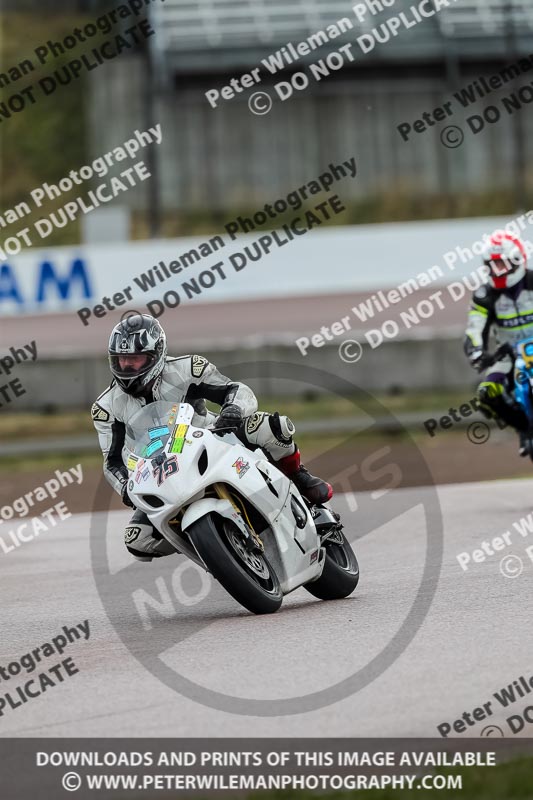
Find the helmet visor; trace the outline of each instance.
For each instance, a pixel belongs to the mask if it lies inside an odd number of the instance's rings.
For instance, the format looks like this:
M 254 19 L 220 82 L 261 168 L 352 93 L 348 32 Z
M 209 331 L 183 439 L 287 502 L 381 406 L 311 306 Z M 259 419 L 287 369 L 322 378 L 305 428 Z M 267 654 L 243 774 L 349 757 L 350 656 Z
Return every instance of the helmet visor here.
M 110 367 L 114 376 L 120 379 L 130 379 L 142 376 L 151 370 L 157 361 L 157 357 L 155 353 L 151 352 L 138 353 L 109 354 Z
M 498 257 L 485 261 L 485 266 L 489 267 L 490 276 L 493 278 L 502 278 L 514 272 L 518 268 L 519 264 L 511 259 L 502 258 Z

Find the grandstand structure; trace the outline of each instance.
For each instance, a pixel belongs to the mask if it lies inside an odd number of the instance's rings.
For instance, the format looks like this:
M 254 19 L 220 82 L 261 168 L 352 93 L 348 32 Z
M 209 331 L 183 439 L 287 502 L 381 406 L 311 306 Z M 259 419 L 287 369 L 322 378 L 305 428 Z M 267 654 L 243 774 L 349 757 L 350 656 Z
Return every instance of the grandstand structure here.
M 375 0 L 351 3 L 340 0 L 165 0 L 164 4 L 154 6 L 150 12 L 159 34 L 153 45 L 160 64 L 168 70 L 197 68 L 201 65 L 219 69 L 238 60 L 255 59 L 262 51 L 277 47 L 292 39 L 298 39 L 323 28 L 336 19 L 351 16 L 355 23 L 356 35 L 367 32 L 392 16 L 405 13 L 418 4 L 415 0 L 397 0 L 393 5 Z M 397 58 L 419 60 L 429 56 L 444 57 L 451 43 L 463 57 L 497 55 L 506 56 L 505 38 L 511 28 L 514 35 L 525 48 L 533 32 L 533 4 L 527 0 L 451 0 L 451 4 L 412 29 L 410 35 L 396 37 L 376 58 L 390 60 Z M 353 6 L 366 6 L 368 13 L 352 14 Z M 370 12 L 382 6 L 382 11 Z
M 360 167 L 357 179 L 343 187 L 343 200 L 358 203 L 382 198 L 444 196 L 450 204 L 440 212 L 450 216 L 457 212 L 457 198 L 482 195 L 495 190 L 514 194 L 517 209 L 523 208 L 533 187 L 533 175 L 526 166 L 532 162 L 533 107 L 526 104 L 517 114 L 504 114 L 497 125 L 487 124 L 481 134 L 473 134 L 466 119 L 533 80 L 533 69 L 465 110 L 456 101 L 453 94 L 481 76 L 489 77 L 508 65 L 533 56 L 533 2 L 529 0 L 458 0 L 408 28 L 400 27 L 397 34 L 364 54 L 355 41 L 402 13 L 410 19 L 420 0 L 398 0 L 378 13 L 354 14 L 356 2 L 337 0 L 167 0 L 150 5 L 149 15 L 156 34 L 150 40 L 149 59 L 117 59 L 107 66 L 108 81 L 94 74 L 91 103 L 92 147 L 96 156 L 146 120 L 139 86 L 150 103 L 148 118 L 161 123 L 165 137 L 157 156 L 166 168 L 156 176 L 157 205 L 164 211 L 206 211 L 223 216 L 227 209 L 250 209 L 312 178 L 330 162 L 355 155 Z M 351 41 L 355 60 L 282 103 L 276 93 L 275 84 Z M 343 17 L 352 20 L 353 28 L 272 77 L 261 65 L 262 60 L 291 41 L 295 45 Z M 253 88 L 211 109 L 204 93 L 258 67 L 263 81 L 256 88 L 266 91 L 274 100 L 272 111 L 263 117 L 251 114 L 247 103 Z M 454 115 L 447 121 L 464 129 L 465 144 L 454 150 L 443 147 L 439 138 L 443 125 L 432 126 L 406 143 L 397 132 L 399 124 L 413 121 L 451 101 Z M 378 0 L 367 0 L 375 9 Z

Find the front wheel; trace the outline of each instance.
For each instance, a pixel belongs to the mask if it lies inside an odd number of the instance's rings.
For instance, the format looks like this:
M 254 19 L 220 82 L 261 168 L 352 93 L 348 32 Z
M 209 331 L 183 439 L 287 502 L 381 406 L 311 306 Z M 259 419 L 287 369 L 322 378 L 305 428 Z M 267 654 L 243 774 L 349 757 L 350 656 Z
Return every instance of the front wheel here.
M 263 553 L 249 550 L 238 527 L 228 520 L 217 515 L 207 515 L 192 524 L 188 531 L 190 540 L 208 569 L 234 599 L 250 611 L 256 614 L 274 613 L 281 605 L 283 596 L 277 576 Z
M 355 555 L 342 530 L 337 530 L 328 538 L 324 540 L 325 556 L 325 563 L 321 576 L 316 580 L 305 585 L 305 589 L 315 597 L 325 600 L 340 599 L 349 596 L 357 587 L 359 579 L 359 566 Z

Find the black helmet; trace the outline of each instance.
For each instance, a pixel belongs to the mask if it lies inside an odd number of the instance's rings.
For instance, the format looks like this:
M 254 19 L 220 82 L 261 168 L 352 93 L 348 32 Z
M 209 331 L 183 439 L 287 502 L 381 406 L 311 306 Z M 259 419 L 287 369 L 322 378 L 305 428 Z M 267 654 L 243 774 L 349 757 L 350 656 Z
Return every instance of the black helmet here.
M 166 336 L 161 326 L 156 319 L 147 314 L 133 314 L 115 326 L 111 334 L 108 348 L 110 368 L 117 383 L 126 393 L 135 397 L 139 397 L 161 373 L 164 367 L 167 350 Z M 139 356 L 146 356 L 144 360 L 140 360 Z

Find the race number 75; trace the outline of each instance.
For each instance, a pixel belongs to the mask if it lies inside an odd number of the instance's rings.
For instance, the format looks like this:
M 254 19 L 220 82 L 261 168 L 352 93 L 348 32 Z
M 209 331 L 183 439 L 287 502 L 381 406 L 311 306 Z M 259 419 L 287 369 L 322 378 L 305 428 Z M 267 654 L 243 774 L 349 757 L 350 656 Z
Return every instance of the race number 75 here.
M 166 478 L 178 471 L 179 467 L 178 468 L 177 456 L 174 455 L 165 460 L 162 464 L 158 464 L 153 470 L 153 475 L 156 479 L 158 487 L 160 486 Z

